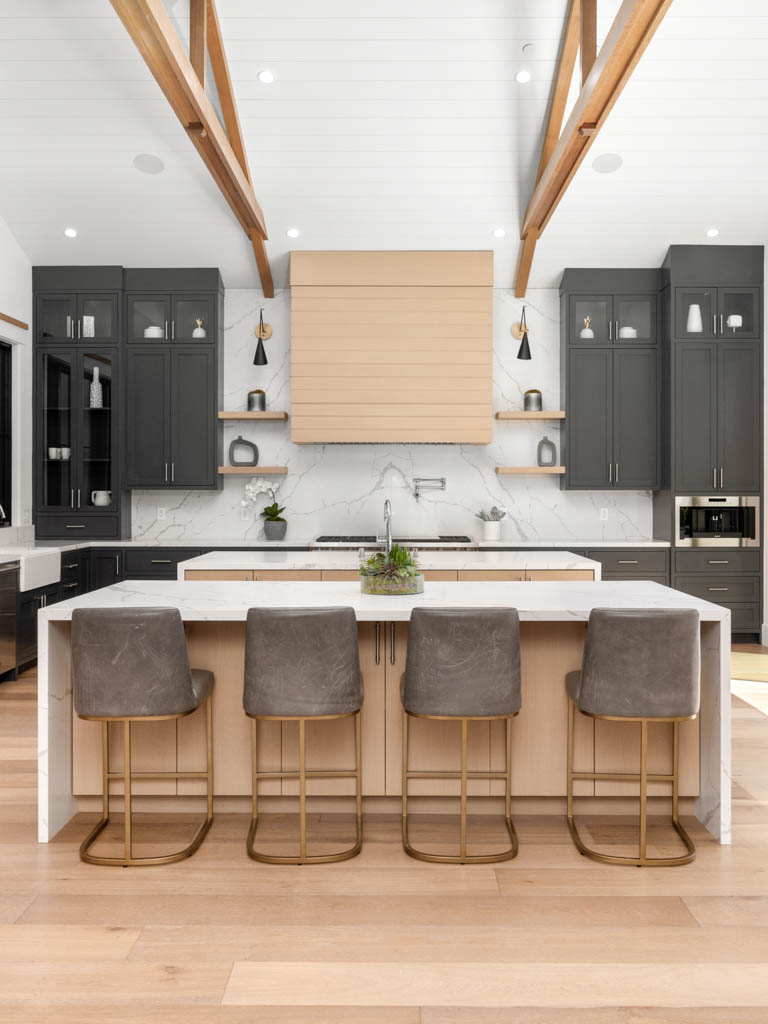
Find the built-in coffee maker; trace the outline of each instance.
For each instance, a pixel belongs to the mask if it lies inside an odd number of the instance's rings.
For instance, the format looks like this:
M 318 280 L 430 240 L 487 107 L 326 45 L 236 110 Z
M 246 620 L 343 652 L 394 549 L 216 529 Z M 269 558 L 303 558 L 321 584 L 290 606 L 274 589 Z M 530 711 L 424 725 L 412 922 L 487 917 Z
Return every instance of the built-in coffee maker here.
M 716 495 L 712 496 L 685 497 L 679 496 L 675 498 L 675 518 L 677 534 L 674 544 L 679 547 L 760 547 L 760 498 L 756 496 L 730 496 Z

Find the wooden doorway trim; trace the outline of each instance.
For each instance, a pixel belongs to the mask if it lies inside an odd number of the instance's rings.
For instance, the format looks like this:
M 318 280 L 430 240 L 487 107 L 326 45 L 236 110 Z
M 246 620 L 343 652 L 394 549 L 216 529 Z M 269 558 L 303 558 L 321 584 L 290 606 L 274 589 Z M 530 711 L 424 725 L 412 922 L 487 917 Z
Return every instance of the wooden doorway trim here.
M 247 236 L 253 244 L 263 292 L 268 299 L 274 296 L 274 286 L 264 244 L 268 236 L 264 216 L 253 191 L 216 12 L 214 0 L 196 0 L 191 4 L 190 45 L 192 53 L 188 54 L 161 0 L 111 0 L 112 5 Z M 210 59 L 225 121 L 223 126 L 206 92 L 204 84 L 206 49 Z
M 671 4 L 673 0 L 624 0 L 609 30 L 604 43 L 591 68 L 566 124 L 545 162 L 543 153 L 538 179 L 524 218 L 521 234 L 523 255 L 515 279 L 515 295 L 525 297 L 535 245 L 618 98 Z M 572 35 L 579 35 L 579 21 L 573 9 L 578 0 L 573 1 L 569 12 L 561 59 L 575 60 Z M 550 114 L 555 113 L 555 97 L 559 98 L 564 108 L 563 87 L 567 97 L 568 85 L 563 86 L 559 72 Z M 555 128 L 550 132 L 548 125 L 544 146 L 551 145 Z M 567 63 L 563 70 L 564 80 L 568 71 Z

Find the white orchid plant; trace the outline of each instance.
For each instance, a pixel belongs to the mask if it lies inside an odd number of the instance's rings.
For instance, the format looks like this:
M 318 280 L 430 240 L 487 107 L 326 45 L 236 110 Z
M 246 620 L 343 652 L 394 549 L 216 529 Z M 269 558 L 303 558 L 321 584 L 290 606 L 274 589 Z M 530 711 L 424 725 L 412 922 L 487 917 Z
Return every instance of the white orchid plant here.
M 264 478 L 252 478 L 245 486 L 244 491 L 244 495 L 240 505 L 246 508 L 261 503 L 261 495 L 265 493 L 269 494 L 272 502 L 276 502 L 275 493 L 278 486 Z

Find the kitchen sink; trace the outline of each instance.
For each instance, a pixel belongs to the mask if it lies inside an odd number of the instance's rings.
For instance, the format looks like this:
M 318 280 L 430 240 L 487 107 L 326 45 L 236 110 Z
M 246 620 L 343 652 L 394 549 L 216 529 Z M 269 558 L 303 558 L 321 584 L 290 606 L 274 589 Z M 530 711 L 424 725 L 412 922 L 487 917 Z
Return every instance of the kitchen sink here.
M 18 548 L 11 547 L 0 550 L 0 555 L 11 557 L 19 561 L 20 566 L 19 581 L 19 587 L 22 592 L 60 582 L 60 552 L 56 550 L 45 550 Z

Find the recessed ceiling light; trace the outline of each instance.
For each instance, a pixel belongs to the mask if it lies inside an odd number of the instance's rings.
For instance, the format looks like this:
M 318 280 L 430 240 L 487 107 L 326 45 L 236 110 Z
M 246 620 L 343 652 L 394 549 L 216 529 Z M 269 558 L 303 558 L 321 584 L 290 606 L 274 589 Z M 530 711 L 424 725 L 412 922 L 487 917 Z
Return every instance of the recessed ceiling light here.
M 515 76 L 516 81 L 521 84 L 525 84 L 531 81 L 532 77 L 532 73 L 528 69 L 524 69 L 517 72 Z
M 77 237 L 77 230 L 73 227 L 66 227 L 64 231 L 65 236 L 69 238 L 73 238 Z
M 607 174 L 616 172 L 623 165 L 623 159 L 618 153 L 604 153 L 595 158 L 592 163 L 593 170 L 602 174 Z
M 501 227 L 496 227 L 492 233 L 494 238 L 501 238 L 505 237 L 506 233 L 505 229 Z
M 286 235 L 291 238 L 295 238 L 299 237 L 300 233 L 300 229 L 293 227 L 286 230 Z
M 145 153 L 141 153 L 134 157 L 132 162 L 135 169 L 143 173 L 154 175 L 162 172 L 165 168 L 165 164 L 160 158 L 153 154 Z
M 706 236 L 710 238 L 718 237 L 719 233 L 719 229 L 715 227 L 710 227 L 706 232 Z
M 265 69 L 258 72 L 257 77 L 260 82 L 264 84 L 272 84 L 275 79 L 274 73 L 269 70 Z

